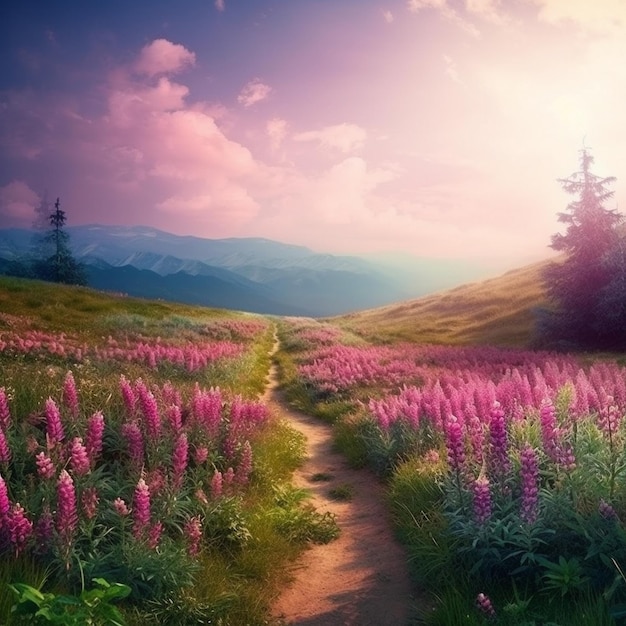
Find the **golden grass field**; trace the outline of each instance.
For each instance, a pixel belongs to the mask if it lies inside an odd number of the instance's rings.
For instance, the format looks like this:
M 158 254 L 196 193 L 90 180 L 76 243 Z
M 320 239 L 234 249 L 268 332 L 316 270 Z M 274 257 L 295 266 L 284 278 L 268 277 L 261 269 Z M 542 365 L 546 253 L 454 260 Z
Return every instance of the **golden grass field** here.
M 336 317 L 332 321 L 364 337 L 381 341 L 407 341 L 425 343 L 468 345 L 491 345 L 523 347 L 530 345 L 533 341 L 535 320 L 534 309 L 547 304 L 546 294 L 541 276 L 542 270 L 553 261 L 547 260 L 510 271 L 498 277 L 459 286 L 449 290 L 419 298 L 369 310 Z

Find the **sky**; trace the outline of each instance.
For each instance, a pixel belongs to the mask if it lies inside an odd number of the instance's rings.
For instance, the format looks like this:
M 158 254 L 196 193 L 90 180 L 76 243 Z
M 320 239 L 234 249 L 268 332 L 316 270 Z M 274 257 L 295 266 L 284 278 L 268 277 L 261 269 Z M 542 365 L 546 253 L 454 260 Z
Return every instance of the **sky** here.
M 608 207 L 620 209 L 626 201 L 626 62 L 626 0 L 178 0 L 86 2 L 82 0 L 8 0 L 0 10 L 0 227 L 31 227 L 42 201 L 59 199 L 69 224 L 147 225 L 178 234 L 211 238 L 263 237 L 335 254 L 405 253 L 428 258 L 506 259 L 517 265 L 550 256 L 550 236 L 561 229 L 556 216 L 571 200 L 556 181 L 576 171 L 582 146 L 592 149 L 595 174 L 616 177 L 615 197 Z

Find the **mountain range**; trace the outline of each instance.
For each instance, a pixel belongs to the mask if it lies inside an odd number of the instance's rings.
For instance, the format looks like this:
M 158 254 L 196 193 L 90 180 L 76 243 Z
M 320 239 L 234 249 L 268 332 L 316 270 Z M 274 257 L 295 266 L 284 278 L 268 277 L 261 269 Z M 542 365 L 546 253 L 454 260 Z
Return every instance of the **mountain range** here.
M 87 267 L 88 285 L 98 289 L 120 292 L 135 296 L 178 301 L 194 304 L 269 314 L 323 317 L 376 307 L 421 295 L 487 276 L 489 271 L 485 263 L 445 259 L 436 260 L 413 257 L 367 257 L 320 254 L 306 247 L 260 238 L 211 239 L 177 235 L 145 226 L 84 225 L 66 228 L 72 254 Z M 11 262 L 36 253 L 36 232 L 31 229 L 0 229 L 0 272 Z

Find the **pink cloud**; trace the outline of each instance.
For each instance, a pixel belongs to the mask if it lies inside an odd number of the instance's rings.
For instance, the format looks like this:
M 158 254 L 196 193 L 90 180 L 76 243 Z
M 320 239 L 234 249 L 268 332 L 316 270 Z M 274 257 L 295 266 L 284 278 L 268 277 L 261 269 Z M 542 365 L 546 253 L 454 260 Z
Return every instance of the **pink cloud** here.
M 343 123 L 336 125 L 330 126 L 314 131 L 308 131 L 296 134 L 293 138 L 296 141 L 304 142 L 309 141 L 318 141 L 322 146 L 330 148 L 336 149 L 342 152 L 349 152 L 363 146 L 367 136 L 366 130 L 354 124 Z
M 0 188 L 0 218 L 2 216 L 8 220 L 15 220 L 23 226 L 30 226 L 35 216 L 35 209 L 40 201 L 39 195 L 34 191 L 24 182 L 20 180 L 15 180 Z
M 245 85 L 238 96 L 237 101 L 245 107 L 249 107 L 267 98 L 272 90 L 272 88 L 262 82 L 257 77 Z
M 135 63 L 134 68 L 136 72 L 150 76 L 161 74 L 175 73 L 187 67 L 195 64 L 196 57 L 195 53 L 189 51 L 183 46 L 179 44 L 175 44 L 165 39 L 156 39 L 142 49 L 138 59 Z
M 223 12 L 225 9 L 225 1 L 223 0 L 215 0 L 215 6 L 218 11 Z

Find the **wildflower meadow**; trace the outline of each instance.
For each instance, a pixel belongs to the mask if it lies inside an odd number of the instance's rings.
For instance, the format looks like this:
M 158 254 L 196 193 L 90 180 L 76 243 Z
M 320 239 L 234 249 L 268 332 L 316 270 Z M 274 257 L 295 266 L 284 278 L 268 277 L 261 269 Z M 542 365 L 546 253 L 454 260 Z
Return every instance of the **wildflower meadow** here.
M 569 354 L 487 347 L 458 347 L 410 344 L 372 345 L 335 326 L 293 320 L 283 326 L 284 343 L 292 349 L 284 370 L 289 373 L 291 400 L 334 422 L 338 443 L 356 465 L 369 465 L 387 484 L 399 535 L 406 544 L 416 581 L 432 591 L 433 606 L 422 615 L 425 624 L 620 624 L 626 619 L 626 536 L 622 520 L 626 520 L 626 423 L 626 367 L 613 359 L 591 359 Z M 331 334 L 335 340 L 330 346 L 310 339 Z
M 290 486 L 289 478 L 305 452 L 302 436 L 272 416 L 258 397 L 264 388 L 273 341 L 273 323 L 261 317 L 170 305 L 159 306 L 62 287 L 55 292 L 57 307 L 74 306 L 73 317 L 35 315 L 27 309 L 32 292 L 25 281 L 7 280 L 13 311 L 0 316 L 0 581 L 0 623 L 50 622 L 68 624 L 132 624 L 265 623 L 268 605 L 284 578 L 284 566 L 310 541 L 330 541 L 338 531 L 333 516 L 320 514 L 304 503 L 305 494 Z M 76 313 L 87 303 L 85 314 Z

